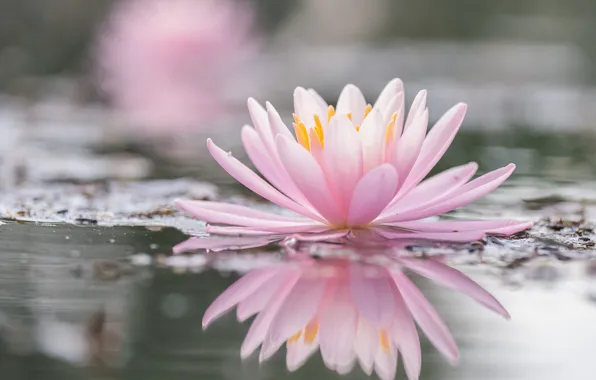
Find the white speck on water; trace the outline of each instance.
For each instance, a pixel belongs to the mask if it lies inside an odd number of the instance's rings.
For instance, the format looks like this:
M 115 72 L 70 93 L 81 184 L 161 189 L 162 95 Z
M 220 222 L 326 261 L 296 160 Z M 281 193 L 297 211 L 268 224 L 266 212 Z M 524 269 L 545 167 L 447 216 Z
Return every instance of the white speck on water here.
M 70 240 L 70 236 L 65 236 L 65 240 Z
M 170 267 L 175 268 L 184 268 L 188 267 L 189 263 L 189 260 L 187 256 L 171 256 L 166 258 L 166 260 L 165 264 Z
M 141 253 L 133 255 L 130 259 L 132 264 L 132 265 L 139 266 L 147 266 L 151 264 L 152 262 L 152 257 L 149 255 L 145 253 Z
M 157 244 L 150 244 L 149 248 L 153 250 L 155 250 L 159 248 L 159 245 Z
M 116 241 L 116 240 L 112 238 L 113 239 L 109 239 L 109 243 L 115 243 Z
M 189 302 L 187 297 L 178 293 L 170 293 L 164 297 L 161 306 L 162 312 L 165 316 L 169 318 L 174 319 L 180 318 L 187 314 L 189 307 Z

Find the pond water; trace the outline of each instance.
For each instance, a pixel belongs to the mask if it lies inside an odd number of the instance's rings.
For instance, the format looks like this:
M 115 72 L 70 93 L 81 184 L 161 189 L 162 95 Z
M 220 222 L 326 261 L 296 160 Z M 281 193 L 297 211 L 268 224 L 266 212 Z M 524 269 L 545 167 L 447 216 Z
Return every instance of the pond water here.
M 250 324 L 237 322 L 233 312 L 227 313 L 203 331 L 201 320 L 209 305 L 231 284 L 247 274 L 263 268 L 293 266 L 305 252 L 268 247 L 237 252 L 172 255 L 172 247 L 186 240 L 189 234 L 204 234 L 203 224 L 190 219 L 171 206 L 173 199 L 188 196 L 201 199 L 231 199 L 263 208 L 271 207 L 226 179 L 217 168 L 191 155 L 182 164 L 173 162 L 171 157 L 151 158 L 160 148 L 83 147 L 82 153 L 106 158 L 126 151 L 128 162 L 148 162 L 150 168 L 138 175 L 142 182 L 119 182 L 112 169 L 120 160 L 93 178 L 79 176 L 81 170 L 55 176 L 62 159 L 47 163 L 37 161 L 34 171 L 29 156 L 22 161 L 34 179 L 5 189 L 0 198 L 0 215 L 6 222 L 0 226 L 0 379 L 260 379 L 339 378 L 316 352 L 298 371 L 287 370 L 285 348 L 261 364 L 257 353 L 242 361 L 239 352 Z M 441 317 L 459 346 L 459 364 L 452 366 L 419 329 L 422 357 L 421 379 L 591 379 L 596 368 L 591 357 L 596 346 L 596 271 L 592 226 L 596 204 L 594 136 L 586 134 L 550 134 L 519 128 L 495 132 L 466 131 L 460 134 L 438 169 L 474 160 L 486 171 L 512 161 L 518 164 L 517 174 L 500 189 L 477 203 L 452 213 L 449 217 L 512 217 L 537 221 L 537 227 L 510 239 L 490 238 L 482 245 L 414 249 L 415 254 L 447 254 L 435 259 L 442 265 L 465 273 L 499 300 L 511 315 L 510 321 L 483 307 L 467 295 L 407 270 L 408 275 Z M 325 254 L 327 247 L 307 247 L 318 254 L 310 266 L 317 276 L 340 277 L 344 266 L 364 268 L 377 274 L 390 265 L 385 261 L 360 262 Z M 362 379 L 368 376 L 357 365 L 344 379 Z M 398 378 L 405 378 L 404 363 L 400 356 Z M 201 180 L 166 180 L 183 175 Z M 392 259 L 399 270 L 407 267 Z M 167 178 L 159 182 L 145 182 L 149 179 Z M 377 344 L 385 346 L 382 333 Z

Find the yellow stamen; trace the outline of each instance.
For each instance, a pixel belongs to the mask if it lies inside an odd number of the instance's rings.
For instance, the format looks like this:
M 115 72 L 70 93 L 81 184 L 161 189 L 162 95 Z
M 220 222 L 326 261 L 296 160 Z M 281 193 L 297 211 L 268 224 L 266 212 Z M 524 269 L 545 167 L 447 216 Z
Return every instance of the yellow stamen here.
M 385 351 L 387 354 L 390 350 L 390 342 L 388 334 L 385 330 L 381 330 L 380 335 L 380 345 L 384 352 Z
M 296 343 L 299 339 L 302 333 L 302 331 L 300 331 L 293 336 L 288 339 L 288 343 Z
M 318 134 L 314 128 L 313 128 L 309 130 L 310 151 L 314 154 L 315 149 L 317 152 L 323 150 L 324 148 L 323 144 Z
M 372 111 L 373 107 L 369 104 L 368 104 L 365 109 L 364 114 L 365 119 L 367 115 Z
M 305 125 L 301 122 L 293 124 L 297 139 L 300 144 L 305 148 L 310 151 L 310 143 L 307 130 Z
M 301 123 L 301 119 L 300 118 L 297 114 L 293 113 L 292 115 L 293 115 L 294 122 L 297 124 Z
M 333 106 L 331 105 L 329 105 L 327 115 L 327 121 L 329 122 L 331 119 L 335 114 L 335 110 Z
M 322 147 L 324 147 L 324 133 L 322 124 L 320 119 L 318 115 L 316 113 L 314 116 L 315 125 L 314 129 Z
M 314 321 L 311 321 L 306 327 L 304 331 L 304 339 L 305 343 L 309 344 L 313 343 L 318 333 L 318 329 L 319 327 L 318 323 Z
M 397 112 L 396 112 L 392 115 L 391 119 L 386 128 L 386 133 L 385 138 L 386 142 L 388 142 L 394 139 L 396 119 L 397 119 Z
M 350 112 L 351 113 L 347 113 L 347 115 L 348 119 L 352 120 L 352 113 Z

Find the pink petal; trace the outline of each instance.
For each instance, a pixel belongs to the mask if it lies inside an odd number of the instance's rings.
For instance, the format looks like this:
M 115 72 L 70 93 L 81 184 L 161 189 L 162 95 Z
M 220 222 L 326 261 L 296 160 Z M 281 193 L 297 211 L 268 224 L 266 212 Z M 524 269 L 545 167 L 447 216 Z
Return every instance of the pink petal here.
M 320 232 L 306 233 L 301 233 L 291 235 L 298 240 L 303 241 L 313 242 L 322 241 L 327 241 L 334 240 L 342 238 L 347 235 L 351 231 L 348 229 L 344 229 L 342 230 L 332 230 Z
M 348 114 L 352 114 L 352 120 L 355 125 L 361 125 L 364 118 L 364 113 L 366 106 L 366 101 L 362 93 L 359 88 L 352 84 L 348 84 L 343 89 L 338 99 L 336 110 L 336 114 L 344 116 Z
M 414 166 L 405 182 L 400 190 L 400 193 L 408 192 L 424 179 L 444 154 L 453 140 L 463 121 L 467 107 L 464 103 L 459 103 L 446 112 L 437 122 L 428 134 L 424 142 L 419 156 Z
M 394 231 L 384 228 L 376 227 L 372 230 L 379 235 L 387 239 L 392 239 L 409 241 L 426 240 L 441 242 L 451 242 L 456 243 L 471 242 L 481 240 L 485 235 L 483 231 L 473 231 L 451 232 L 404 232 Z
M 394 380 L 396 376 L 398 360 L 398 353 L 396 348 L 392 344 L 388 352 L 381 349 L 377 350 L 376 354 L 375 359 L 374 367 L 377 374 L 381 380 Z
M 270 185 L 230 154 L 224 151 L 208 139 L 207 144 L 209 151 L 216 161 L 233 177 L 249 189 L 279 206 L 287 208 L 297 213 L 319 221 L 325 221 L 321 217 L 293 201 L 281 193 Z
M 363 172 L 365 173 L 378 166 L 383 163 L 386 143 L 385 139 L 386 131 L 386 124 L 383 123 L 382 116 L 378 109 L 373 109 L 365 119 L 358 133 L 362 147 L 362 152 Z
M 266 227 L 238 227 L 216 226 L 207 225 L 206 232 L 213 234 L 238 235 L 243 235 L 258 236 L 286 234 L 313 233 L 323 232 L 329 230 L 328 226 L 312 223 L 314 224 L 298 224 Z
M 340 375 L 345 375 L 351 372 L 353 369 L 356 363 L 356 358 L 354 354 L 350 360 L 345 363 L 339 364 L 338 364 L 336 368 L 336 372 Z
M 274 296 L 284 284 L 286 280 L 286 276 L 285 271 L 279 270 L 273 277 L 259 286 L 252 294 L 248 296 L 238 304 L 236 312 L 238 321 L 243 322 L 252 316 L 260 312 L 264 309 Z
M 249 227 L 223 226 L 218 226 L 208 225 L 205 227 L 205 231 L 210 234 L 221 235 L 236 235 L 234 238 L 240 238 L 237 235 L 245 235 L 245 237 L 266 237 L 274 240 L 278 240 L 282 239 L 278 237 L 280 233 L 260 230 L 255 230 Z
M 326 109 L 322 109 L 317 101 L 308 91 L 301 87 L 297 87 L 294 92 L 294 100 L 295 112 L 308 127 L 314 127 L 314 115 L 318 115 L 322 119 L 324 119 L 320 116 L 328 114 Z
M 288 173 L 297 187 L 322 216 L 331 224 L 343 224 L 342 212 L 337 202 L 332 196 L 323 173 L 320 167 L 310 153 L 298 144 L 282 136 L 276 137 L 277 148 L 281 159 Z
M 396 95 L 391 101 L 383 116 L 383 121 L 384 125 L 388 125 L 390 122 L 394 113 L 397 112 L 397 117 L 392 138 L 386 141 L 385 152 L 385 162 L 391 162 L 398 142 L 400 140 L 403 130 L 405 108 L 404 107 L 404 94 L 403 92 Z
M 507 236 L 523 231 L 532 227 L 534 223 L 530 222 L 521 222 L 516 224 L 512 224 L 506 227 L 492 229 L 486 232 L 487 234 L 492 235 L 503 236 Z
M 434 281 L 443 286 L 450 288 L 468 295 L 486 307 L 509 319 L 509 314 L 505 309 L 493 296 L 471 279 L 459 271 L 445 264 L 433 259 L 402 258 L 399 260 L 410 269 L 421 275 Z
M 397 144 L 396 150 L 393 156 L 392 161 L 397 171 L 398 176 L 404 181 L 406 179 L 419 155 L 426 133 L 428 121 L 428 110 L 424 110 L 412 123 L 405 131 Z
M 311 154 L 315 160 L 319 165 L 325 174 L 326 170 L 327 172 L 325 161 L 325 152 L 322 144 L 318 137 L 315 129 L 311 129 L 309 132 L 310 146 L 310 150 Z
M 270 102 L 266 102 L 267 115 L 272 134 L 273 140 L 275 143 L 275 137 L 280 134 L 285 136 L 291 139 L 294 139 L 294 137 L 288 128 L 283 122 L 279 114 Z M 275 148 L 275 144 L 273 144 L 274 152 L 270 152 L 277 154 L 277 152 Z
M 248 99 L 247 103 L 252 122 L 258 135 L 269 153 L 270 155 L 274 150 L 274 136 L 272 133 L 271 128 L 269 124 L 268 116 L 266 110 L 252 97 Z M 263 154 L 267 154 L 264 151 Z
M 413 230 L 420 232 L 449 232 L 472 231 L 483 231 L 486 233 L 497 230 L 508 230 L 510 229 L 516 231 L 522 227 L 528 227 L 528 223 L 512 220 L 443 220 L 441 221 L 413 221 L 396 223 L 391 225 L 398 228 Z
M 391 206 L 384 211 L 382 217 L 399 212 L 415 209 L 422 208 L 438 200 L 447 197 L 455 192 L 462 186 L 469 181 L 476 172 L 478 168 L 477 164 L 473 162 L 468 164 L 452 168 L 442 172 L 424 181 L 407 193 L 401 199 L 395 198 Z
M 355 187 L 362 175 L 363 164 L 359 134 L 346 116 L 340 115 L 333 117 L 325 135 L 325 148 L 323 152 L 324 155 L 326 179 L 330 182 L 339 204 L 342 209 L 342 218 L 341 222 L 344 222 L 353 192 Z
M 347 222 L 348 226 L 364 226 L 379 216 L 379 215 L 391 200 L 397 188 L 398 178 L 395 169 L 389 164 L 383 164 L 368 172 L 357 184 L 354 190 L 352 200 L 350 204 Z
M 243 276 L 222 293 L 208 308 L 205 313 L 202 321 L 202 325 L 204 329 L 214 320 L 225 313 L 254 292 L 262 285 L 272 278 L 282 270 L 280 267 L 268 267 L 254 270 Z
M 453 197 L 438 201 L 434 204 L 426 207 L 420 210 L 407 211 L 379 219 L 379 222 L 399 222 L 423 219 L 432 216 L 439 215 L 471 203 L 494 190 L 499 186 L 512 174 L 515 169 L 514 163 L 507 166 L 496 170 L 478 178 L 461 187 Z
M 448 329 L 432 306 L 416 286 L 401 272 L 392 272 L 393 279 L 411 313 L 420 327 L 434 346 L 452 362 L 457 362 L 459 355 L 457 345 Z
M 304 329 L 307 325 L 315 316 L 327 287 L 327 282 L 326 278 L 302 276 L 285 299 L 270 326 L 268 335 L 263 344 L 259 360 L 263 361 L 267 359 L 275 353 L 280 348 L 283 343 L 298 332 Z
M 302 338 L 296 342 L 288 343 L 286 346 L 287 353 L 286 358 L 286 365 L 289 371 L 293 372 L 300 368 L 308 359 L 319 347 L 319 339 L 317 335 L 312 343 L 305 343 Z
M 275 149 L 266 147 L 258 133 L 252 127 L 245 126 L 241 133 L 243 145 L 250 159 L 260 173 L 278 189 L 298 203 L 310 207 L 303 194 L 299 191 L 291 180 L 283 167 Z M 273 153 L 269 152 L 273 149 Z
M 336 369 L 350 365 L 355 361 L 355 352 L 353 348 L 353 343 L 356 336 L 357 320 L 356 310 L 350 301 L 347 287 L 347 283 L 338 281 L 336 291 L 332 296 L 325 299 L 321 313 L 320 326 L 320 348 L 324 363 L 330 369 Z
M 388 105 L 385 109 L 383 113 L 383 121 L 386 126 L 391 120 L 394 113 L 397 113 L 397 117 L 396 121 L 394 137 L 396 139 L 400 137 L 402 133 L 404 124 L 405 103 L 404 98 L 404 93 L 400 92 L 395 95 L 390 101 Z
M 356 355 L 363 370 L 369 377 L 372 373 L 374 368 L 374 361 L 376 353 L 379 348 L 379 331 L 372 326 L 365 318 L 360 317 L 358 320 L 358 324 L 356 336 L 354 343 L 354 348 Z
M 379 96 L 374 104 L 374 108 L 378 109 L 382 112 L 384 112 L 390 104 L 391 100 L 398 94 L 404 90 L 403 82 L 398 78 L 394 78 L 384 87 Z M 391 113 L 396 111 L 396 110 Z
M 252 354 L 257 347 L 263 342 L 267 335 L 270 325 L 286 297 L 290 292 L 302 274 L 301 270 L 293 268 L 287 275 L 285 283 L 271 299 L 267 305 L 257 316 L 250 327 L 241 347 L 241 358 L 245 359 Z
M 208 202 L 192 201 L 177 200 L 176 204 L 183 209 L 195 217 L 210 223 L 219 223 L 239 226 L 258 227 L 262 229 L 266 229 L 280 227 L 307 226 L 312 226 L 313 222 L 307 219 L 299 222 L 290 220 L 283 221 L 277 216 L 273 215 L 271 219 L 260 218 L 252 217 L 258 213 L 244 210 L 245 214 L 242 214 L 243 210 L 239 207 L 235 208 L 238 213 L 231 213 L 224 211 L 216 210 L 209 206 Z M 265 216 L 263 212 L 260 216 Z
M 418 380 L 421 368 L 421 350 L 419 336 L 413 319 L 399 290 L 400 289 L 394 288 L 394 301 L 396 305 L 395 320 L 392 329 L 392 336 L 398 347 L 404 361 L 405 370 L 409 380 Z
M 312 98 L 316 103 L 320 109 L 326 112 L 328 105 L 326 101 L 314 90 L 314 89 L 311 88 L 307 89 L 308 93 L 312 96 Z M 321 122 L 322 122 L 324 126 L 326 121 L 324 117 L 321 117 Z M 325 116 L 325 112 L 324 114 L 318 116 Z
M 178 254 L 192 251 L 203 250 L 216 252 L 226 250 L 236 250 L 260 247 L 267 245 L 274 241 L 280 239 L 260 236 L 240 237 L 225 237 L 207 236 L 205 237 L 193 237 L 173 247 L 173 253 Z
M 296 223 L 313 222 L 306 218 L 274 214 L 245 206 L 236 204 L 210 201 L 184 200 L 175 200 L 175 204 L 182 208 L 193 215 L 194 210 L 208 210 L 226 213 L 235 215 L 244 216 L 249 218 L 283 222 L 286 223 Z
M 416 96 L 409 110 L 407 119 L 406 120 L 404 130 L 407 130 L 423 112 L 426 108 L 426 104 L 427 92 L 426 90 L 420 90 Z
M 387 273 L 384 269 L 376 268 L 356 263 L 352 263 L 349 268 L 350 274 L 349 280 L 351 297 L 360 315 L 367 319 L 372 325 L 378 329 L 384 328 L 387 329 L 391 326 L 395 312 L 395 307 L 392 284 L 389 280 Z

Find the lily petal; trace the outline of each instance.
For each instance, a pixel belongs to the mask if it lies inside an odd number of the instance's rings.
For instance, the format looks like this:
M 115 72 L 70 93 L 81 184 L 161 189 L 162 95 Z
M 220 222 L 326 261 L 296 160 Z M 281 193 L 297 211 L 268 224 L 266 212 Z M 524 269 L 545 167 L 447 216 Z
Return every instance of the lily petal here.
M 216 252 L 227 250 L 235 250 L 261 247 L 280 239 L 269 237 L 257 236 L 237 237 L 239 236 L 231 237 L 207 236 L 205 237 L 193 237 L 173 247 L 173 253 L 176 254 L 201 250 Z
M 514 163 L 507 166 L 488 173 L 474 180 L 459 188 L 457 195 L 436 201 L 434 204 L 422 208 L 424 209 L 407 211 L 383 218 L 379 218 L 378 222 L 399 222 L 423 219 L 432 216 L 439 215 L 471 203 L 494 190 L 498 187 L 512 174 L 515 169 Z
M 351 226 L 360 226 L 368 224 L 378 216 L 391 200 L 397 188 L 398 177 L 394 168 L 389 164 L 383 164 L 370 171 L 356 185 L 350 205 L 347 220 L 347 224 Z
M 425 260 L 409 258 L 403 258 L 399 260 L 410 269 L 423 276 L 428 278 L 441 285 L 455 290 L 468 295 L 481 304 L 503 316 L 508 319 L 510 318 L 509 314 L 501 304 L 489 293 L 479 285 L 461 272 L 445 264 L 433 259 L 429 259 Z
M 359 134 L 353 126 L 351 121 L 347 117 L 342 115 L 338 115 L 333 118 L 327 130 L 326 137 L 325 148 L 323 152 L 327 179 L 333 188 L 333 193 L 338 200 L 339 205 L 344 212 L 341 216 L 341 222 L 344 223 L 349 204 L 355 187 L 362 175 L 363 164 Z
M 298 144 L 282 136 L 276 137 L 277 148 L 281 159 L 289 175 L 292 179 L 297 187 L 322 216 L 332 224 L 343 224 L 343 220 L 341 208 L 332 196 L 323 173 L 320 167 L 310 153 Z
M 382 114 L 378 109 L 373 109 L 365 119 L 358 133 L 362 147 L 362 154 L 363 172 L 366 173 L 378 166 L 383 162 L 385 154 L 385 147 L 386 143 L 385 139 L 386 133 L 386 124 L 383 123 Z
M 352 84 L 347 84 L 339 95 L 336 110 L 337 115 L 346 115 L 351 114 L 352 120 L 355 125 L 361 125 L 363 121 L 366 105 L 366 101 L 362 93 L 358 87 Z
M 451 144 L 463 121 L 467 109 L 467 105 L 463 103 L 459 103 L 446 112 L 433 127 L 428 134 L 424 142 L 418 158 L 408 177 L 400 190 L 400 193 L 406 193 L 423 180 L 444 154 Z
M 284 207 L 297 213 L 319 221 L 325 221 L 322 217 L 309 210 L 303 206 L 298 204 L 274 188 L 230 154 L 225 152 L 208 138 L 207 143 L 209 151 L 214 158 L 220 165 L 225 170 L 238 181 L 251 190 L 266 199 L 282 207 Z
M 246 274 L 227 289 L 212 303 L 206 311 L 203 318 L 202 323 L 204 329 L 214 320 L 228 311 L 254 292 L 263 284 L 280 272 L 284 268 L 275 266 L 271 267 L 257 269 Z
M 382 112 L 384 112 L 390 104 L 391 100 L 398 94 L 404 92 L 404 86 L 402 81 L 398 78 L 394 78 L 384 87 L 379 96 L 374 104 L 374 108 L 378 109 Z M 390 113 L 396 112 L 396 110 Z
M 424 110 L 412 123 L 408 129 L 407 128 L 397 144 L 396 150 L 393 156 L 393 164 L 397 170 L 398 176 L 404 180 L 407 178 L 414 164 L 417 159 L 423 144 L 426 133 L 428 121 L 428 110 Z
M 392 276 L 408 308 L 418 324 L 435 347 L 453 363 L 457 363 L 459 356 L 457 345 L 450 332 L 433 307 L 415 285 L 401 272 L 392 271 Z

